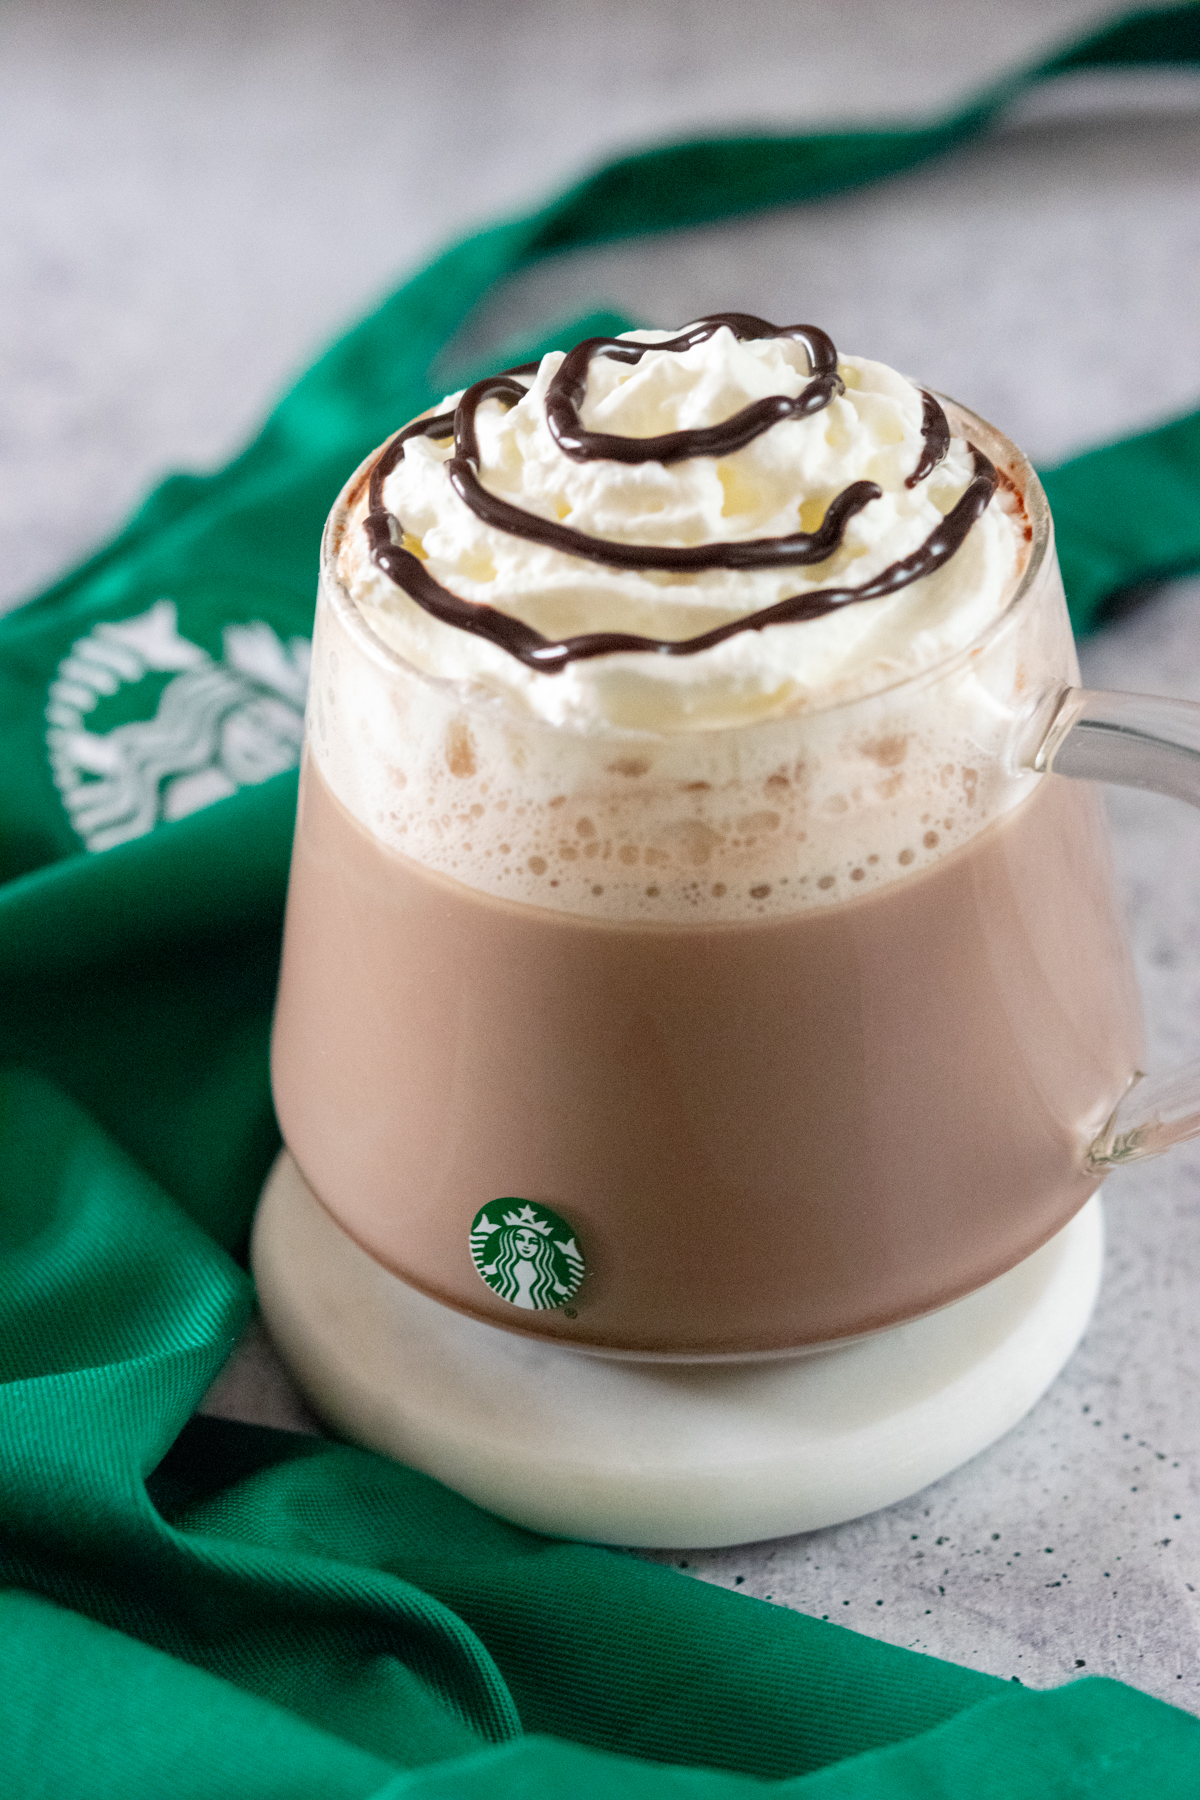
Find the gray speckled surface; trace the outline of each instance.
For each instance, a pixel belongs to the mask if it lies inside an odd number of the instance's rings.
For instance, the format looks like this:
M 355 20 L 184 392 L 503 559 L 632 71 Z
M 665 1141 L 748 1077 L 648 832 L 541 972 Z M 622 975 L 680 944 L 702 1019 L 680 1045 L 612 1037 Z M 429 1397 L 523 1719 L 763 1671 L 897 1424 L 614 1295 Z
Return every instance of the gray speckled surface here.
M 288 0 L 85 4 L 85 0 L 12 0 L 0 13 L 0 274 L 6 295 L 0 350 L 5 409 L 0 442 L 0 595 L 10 603 L 116 525 L 147 483 L 170 467 L 222 460 L 322 340 L 440 242 L 477 218 L 536 199 L 609 150 L 687 129 L 897 115 L 934 104 L 1115 9 L 1083 0 L 910 0 L 910 4 L 663 1 L 649 14 L 626 0 L 510 4 Z M 895 362 L 976 406 L 1044 460 L 1200 401 L 1200 79 L 1075 81 L 1024 105 L 1001 133 L 948 161 L 863 194 L 564 261 L 510 283 L 470 325 L 469 348 L 607 299 L 654 322 L 673 323 L 719 303 L 821 319 L 845 345 Z M 1096 1319 L 1070 1369 L 1024 1423 L 991 1451 L 910 1502 L 844 1527 L 777 1544 L 669 1557 L 698 1575 L 1032 1684 L 1105 1671 L 1200 1711 L 1200 1148 L 1190 1147 L 1110 1182 L 1108 1274 Z M 1143 795 L 1113 795 L 1116 852 L 1150 1016 L 1153 1067 L 1200 1047 L 1200 817 Z M 1090 683 L 1200 696 L 1200 582 L 1166 588 L 1084 649 Z M 211 1409 L 280 1424 L 310 1425 L 264 1339 L 252 1333 L 207 1403 Z M 639 55 L 625 56 L 614 27 L 637 16 Z M 592 33 L 588 78 L 572 73 L 580 40 Z

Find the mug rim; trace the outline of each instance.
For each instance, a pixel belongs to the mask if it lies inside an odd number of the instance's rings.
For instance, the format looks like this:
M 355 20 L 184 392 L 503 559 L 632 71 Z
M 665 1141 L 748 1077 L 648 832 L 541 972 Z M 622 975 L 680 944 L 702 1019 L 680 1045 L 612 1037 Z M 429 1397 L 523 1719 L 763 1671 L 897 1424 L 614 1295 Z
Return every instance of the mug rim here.
M 399 428 L 366 456 L 341 489 L 323 528 L 320 551 L 319 592 L 326 595 L 356 647 L 396 673 L 444 695 L 462 709 L 485 711 L 523 731 L 546 732 L 560 740 L 565 735 L 588 741 L 667 743 L 734 738 L 836 714 L 951 677 L 1008 628 L 1034 593 L 1054 547 L 1053 521 L 1045 490 L 1028 456 L 1000 429 L 952 397 L 928 390 L 968 428 L 967 435 L 983 438 L 982 448 L 1018 489 L 1031 530 L 1028 556 L 1006 603 L 974 638 L 936 662 L 858 694 L 749 720 L 663 731 L 600 724 L 586 728 L 553 722 L 514 704 L 509 698 L 473 677 L 447 677 L 423 670 L 378 635 L 351 596 L 338 571 L 337 560 L 351 508 L 359 498 L 375 463 L 405 426 Z

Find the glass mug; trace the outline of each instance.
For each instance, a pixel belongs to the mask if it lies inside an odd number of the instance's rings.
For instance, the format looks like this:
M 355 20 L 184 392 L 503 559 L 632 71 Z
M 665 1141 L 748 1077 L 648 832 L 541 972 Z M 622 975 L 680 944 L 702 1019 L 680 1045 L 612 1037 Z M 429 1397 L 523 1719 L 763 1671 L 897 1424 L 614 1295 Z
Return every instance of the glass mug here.
M 934 1310 L 999 1276 L 1060 1231 L 1112 1166 L 1200 1130 L 1200 1077 L 1141 1078 L 1141 1014 L 1093 778 L 1194 795 L 1200 706 L 1081 691 L 1045 496 L 1027 460 L 990 425 L 947 401 L 954 428 L 978 443 L 1024 500 L 1030 557 L 1003 611 L 972 644 L 929 669 L 860 698 L 775 719 L 693 732 L 577 732 L 530 717 L 479 686 L 422 674 L 376 637 L 338 578 L 338 549 L 374 458 L 353 476 L 324 532 L 306 741 L 271 1052 L 280 1129 L 301 1172 L 332 1218 L 377 1261 L 437 1301 L 501 1327 L 611 1355 L 698 1360 L 781 1355 L 858 1336 Z

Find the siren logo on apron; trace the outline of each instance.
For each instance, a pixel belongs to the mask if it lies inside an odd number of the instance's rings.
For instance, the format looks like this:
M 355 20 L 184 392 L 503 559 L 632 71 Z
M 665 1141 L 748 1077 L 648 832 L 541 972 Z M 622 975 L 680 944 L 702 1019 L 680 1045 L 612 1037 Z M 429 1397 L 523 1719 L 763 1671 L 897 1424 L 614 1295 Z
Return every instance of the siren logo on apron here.
M 584 1277 L 585 1263 L 573 1232 L 565 1220 L 549 1209 L 511 1197 L 492 1202 L 476 1214 L 470 1232 L 471 1255 L 477 1272 L 492 1291 L 515 1306 L 531 1311 L 562 1307 L 574 1296 Z
M 73 827 L 89 851 L 101 851 L 148 833 L 159 822 L 181 818 L 298 764 L 310 655 L 308 639 L 296 636 L 285 642 L 262 620 L 224 626 L 220 661 L 178 631 L 176 602 L 162 598 L 141 615 L 123 621 L 100 623 L 72 645 L 50 685 L 45 713 L 47 753 L 53 777 Z M 107 730 L 93 727 L 109 710 L 117 717 Z

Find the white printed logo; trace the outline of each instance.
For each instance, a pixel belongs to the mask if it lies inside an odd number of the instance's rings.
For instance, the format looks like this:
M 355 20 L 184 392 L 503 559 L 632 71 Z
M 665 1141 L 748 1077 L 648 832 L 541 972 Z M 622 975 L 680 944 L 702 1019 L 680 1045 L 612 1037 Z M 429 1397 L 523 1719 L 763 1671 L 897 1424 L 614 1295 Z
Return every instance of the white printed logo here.
M 309 640 L 296 636 L 284 644 L 270 625 L 260 621 L 224 627 L 220 662 L 178 632 L 176 603 L 163 598 L 136 618 L 99 624 L 73 644 L 51 683 L 45 712 L 47 752 L 53 777 L 72 824 L 89 851 L 101 851 L 147 833 L 160 821 L 178 819 L 298 764 L 310 654 Z M 158 691 L 154 716 L 122 722 L 105 731 L 90 731 L 85 719 L 103 699 L 152 673 L 172 676 Z

